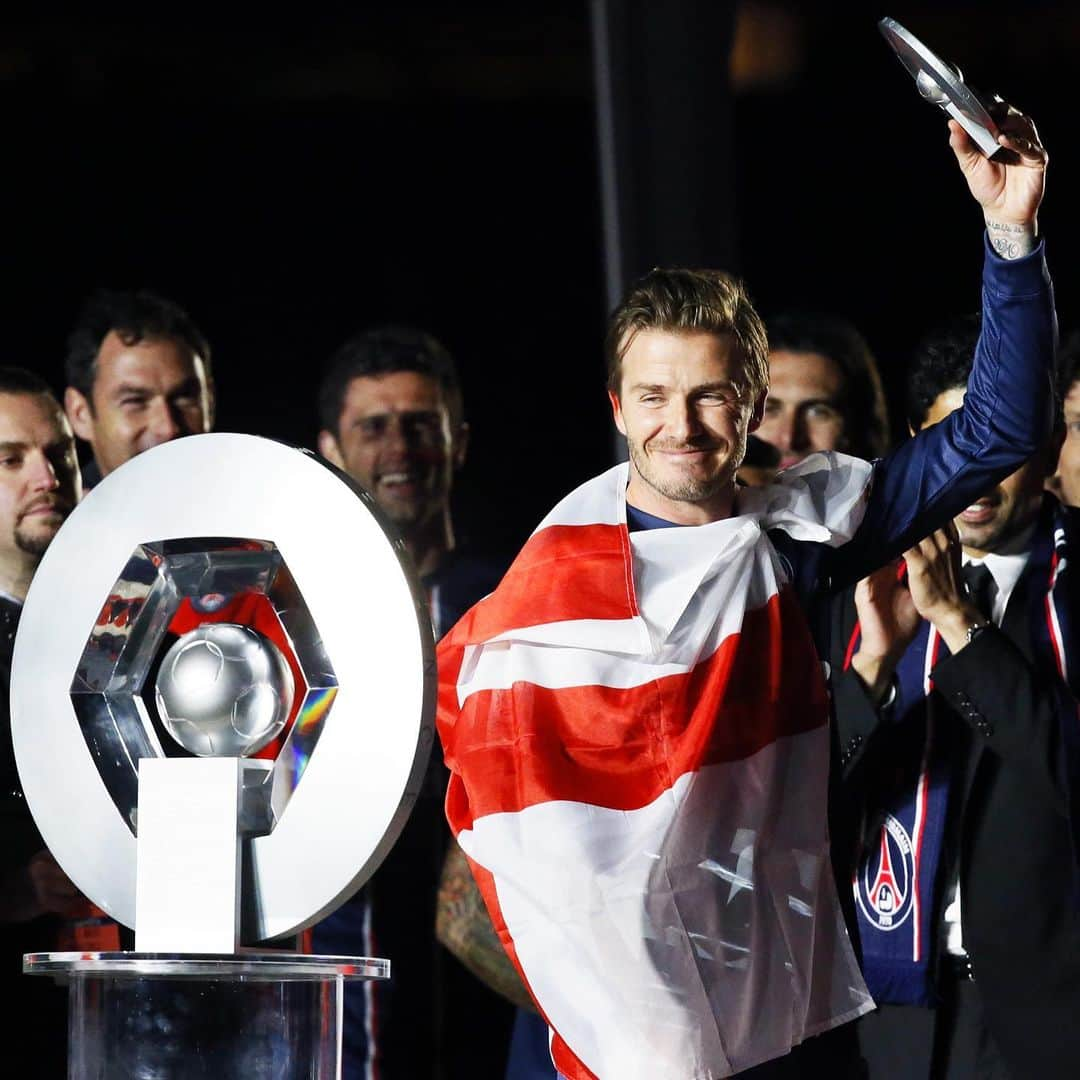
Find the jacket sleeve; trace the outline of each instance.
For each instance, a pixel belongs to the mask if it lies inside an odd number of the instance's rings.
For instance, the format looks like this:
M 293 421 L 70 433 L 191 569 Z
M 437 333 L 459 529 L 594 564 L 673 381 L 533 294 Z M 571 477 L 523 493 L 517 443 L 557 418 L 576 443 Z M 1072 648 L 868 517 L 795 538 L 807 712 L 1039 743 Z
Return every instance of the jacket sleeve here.
M 1061 681 L 1041 677 L 1015 644 L 996 627 L 989 627 L 955 655 L 943 657 L 933 669 L 934 687 L 986 748 L 1000 758 L 1007 767 L 1022 769 L 1033 784 L 1042 789 L 1058 815 L 1070 815 L 1070 777 L 1075 772 L 1065 730 L 1075 727 L 1078 705 Z
M 1041 245 L 1029 256 L 1013 261 L 999 259 L 986 240 L 982 292 L 982 328 L 963 406 L 942 422 L 927 429 L 875 464 L 865 515 L 853 538 L 832 559 L 833 588 L 839 589 L 858 580 L 946 522 L 1030 457 L 1048 438 L 1052 421 L 1052 391 L 1056 322 L 1052 288 Z
M 842 779 L 846 781 L 859 766 L 880 724 L 888 718 L 889 704 L 879 705 L 873 701 L 856 672 L 851 669 L 834 674 L 831 685 L 833 700 L 836 748 L 842 773 Z
M 851 665 L 851 655 L 855 650 L 858 619 L 852 588 L 833 598 L 830 608 L 830 691 L 832 699 L 832 721 L 835 779 L 846 785 L 863 772 L 861 768 L 868 751 L 876 747 L 878 730 L 893 720 L 892 706 L 895 700 L 895 686 L 882 703 L 875 702 L 860 677 Z

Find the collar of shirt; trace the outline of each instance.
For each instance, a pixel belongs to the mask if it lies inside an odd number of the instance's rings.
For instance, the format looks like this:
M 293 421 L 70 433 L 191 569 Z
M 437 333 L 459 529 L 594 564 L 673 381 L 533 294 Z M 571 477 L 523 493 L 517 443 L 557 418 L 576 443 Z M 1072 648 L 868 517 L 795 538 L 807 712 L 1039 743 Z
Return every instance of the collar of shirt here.
M 1024 551 L 1016 554 L 1001 555 L 992 553 L 988 554 L 981 560 L 970 559 L 964 555 L 963 565 L 985 565 L 992 575 L 996 588 L 993 606 L 993 620 L 996 625 L 1001 624 L 1011 593 L 1022 574 L 1030 556 L 1030 547 L 1026 547 Z

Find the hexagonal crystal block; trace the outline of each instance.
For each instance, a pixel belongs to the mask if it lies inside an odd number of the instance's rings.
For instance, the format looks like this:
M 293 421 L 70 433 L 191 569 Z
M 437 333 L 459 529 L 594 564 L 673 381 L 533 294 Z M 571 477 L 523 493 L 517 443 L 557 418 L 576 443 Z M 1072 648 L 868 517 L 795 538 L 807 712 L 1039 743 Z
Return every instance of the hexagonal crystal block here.
M 300 780 L 337 692 L 337 681 L 308 608 L 279 551 L 271 541 L 229 538 L 159 540 L 136 547 L 106 598 L 79 661 L 70 691 L 79 724 L 112 799 L 135 831 L 139 758 L 196 754 L 244 756 L 281 741 L 258 789 L 244 795 L 267 809 L 249 814 L 249 821 L 269 820 L 261 831 L 271 830 Z

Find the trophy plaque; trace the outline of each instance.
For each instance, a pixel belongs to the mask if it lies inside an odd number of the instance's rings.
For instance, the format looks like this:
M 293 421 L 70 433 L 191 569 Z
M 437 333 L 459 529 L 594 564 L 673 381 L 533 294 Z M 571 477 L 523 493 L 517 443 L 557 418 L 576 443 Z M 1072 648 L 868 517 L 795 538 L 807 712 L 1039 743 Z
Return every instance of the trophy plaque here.
M 24 972 L 65 977 L 70 986 L 69 1078 L 336 1077 L 339 1073 L 342 981 L 390 977 L 387 959 L 314 956 L 279 948 L 348 899 L 373 873 L 396 839 L 419 793 L 434 734 L 435 662 L 430 617 L 401 542 L 387 532 L 369 496 L 306 450 L 247 435 L 211 434 L 182 438 L 141 454 L 104 479 L 73 512 L 46 552 L 28 594 L 16 639 L 11 688 L 12 733 L 21 783 L 39 830 L 61 867 L 91 901 L 135 932 L 135 952 L 27 954 Z
M 963 75 L 958 68 L 945 62 L 902 26 L 890 17 L 879 20 L 879 29 L 903 65 L 915 80 L 917 90 L 924 99 L 937 105 L 960 124 L 985 156 L 990 157 L 1002 149 L 997 140 L 1000 132 L 991 115 L 991 103 L 965 82 Z

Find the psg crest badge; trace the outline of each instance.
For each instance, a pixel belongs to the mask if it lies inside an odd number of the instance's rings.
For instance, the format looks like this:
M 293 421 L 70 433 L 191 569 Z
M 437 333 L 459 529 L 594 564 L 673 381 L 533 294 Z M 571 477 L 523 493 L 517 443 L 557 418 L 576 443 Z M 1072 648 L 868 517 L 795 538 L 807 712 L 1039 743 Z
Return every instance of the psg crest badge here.
M 888 815 L 880 831 L 880 846 L 876 857 L 866 859 L 855 881 L 856 900 L 865 918 L 873 925 L 883 931 L 895 930 L 904 924 L 912 913 L 914 898 L 914 862 L 912 841 L 906 829 L 896 817 Z

